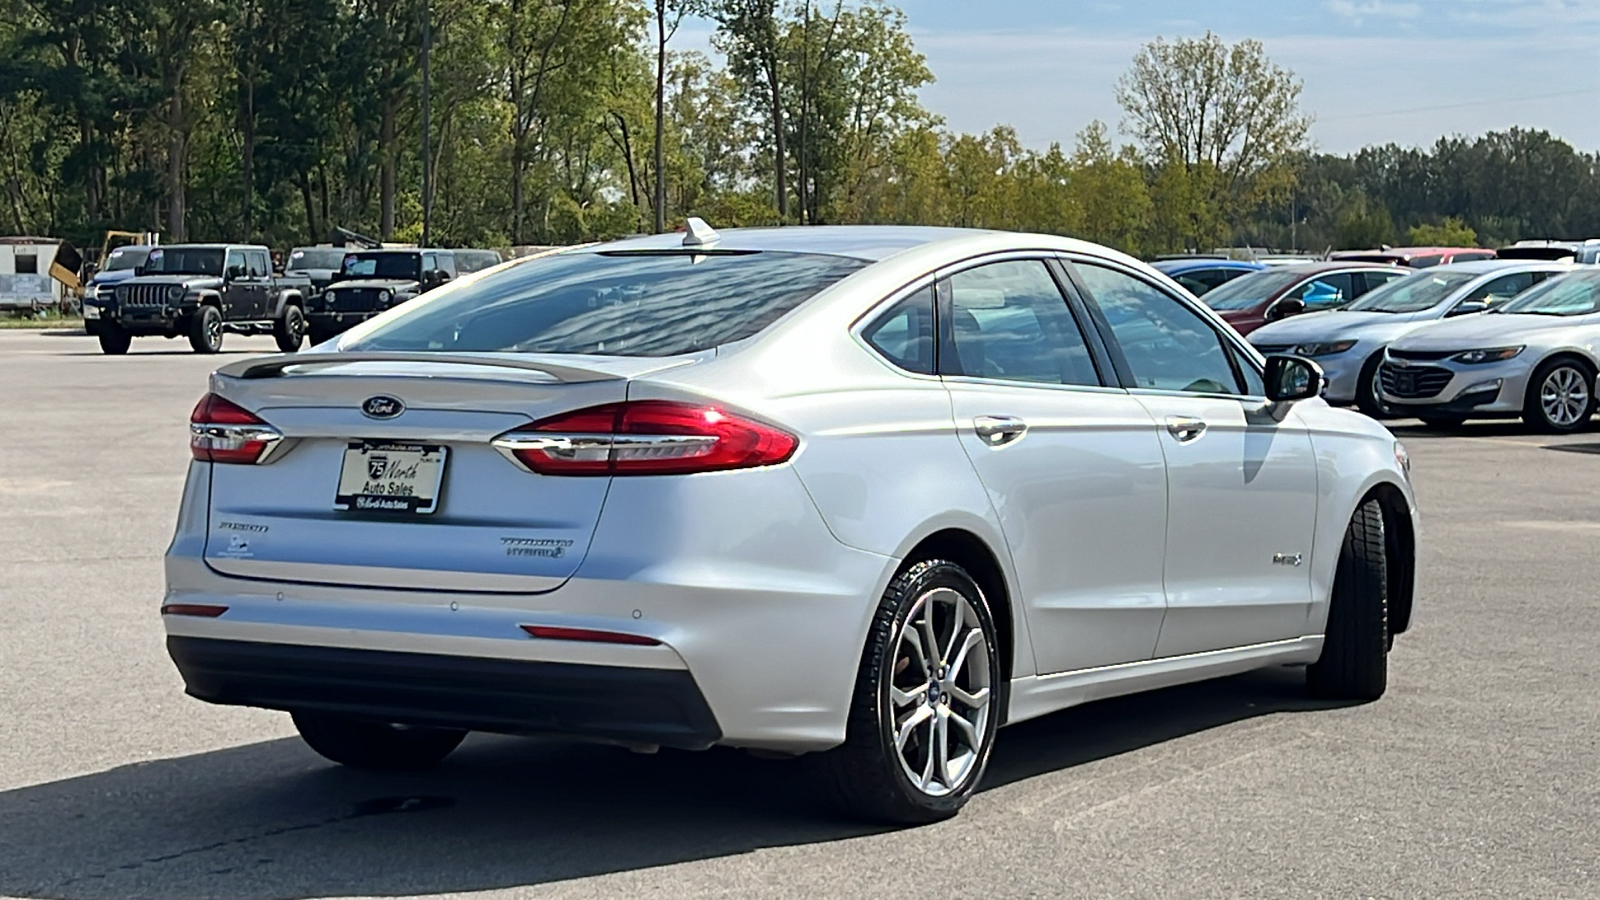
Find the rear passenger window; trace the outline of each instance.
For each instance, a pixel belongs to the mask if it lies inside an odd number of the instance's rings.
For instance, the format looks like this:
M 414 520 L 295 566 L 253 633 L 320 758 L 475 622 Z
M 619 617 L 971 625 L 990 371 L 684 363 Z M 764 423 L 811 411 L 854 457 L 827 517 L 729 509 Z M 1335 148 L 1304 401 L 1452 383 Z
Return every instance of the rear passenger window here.
M 862 331 L 863 339 L 892 363 L 905 370 L 922 374 L 934 374 L 934 287 L 929 285 L 902 300 Z
M 1015 261 L 984 265 L 952 275 L 945 283 L 949 296 L 950 322 L 940 349 L 939 372 L 948 375 L 962 375 L 998 380 L 1064 385 L 1101 385 L 1083 335 L 1056 282 L 1042 261 Z

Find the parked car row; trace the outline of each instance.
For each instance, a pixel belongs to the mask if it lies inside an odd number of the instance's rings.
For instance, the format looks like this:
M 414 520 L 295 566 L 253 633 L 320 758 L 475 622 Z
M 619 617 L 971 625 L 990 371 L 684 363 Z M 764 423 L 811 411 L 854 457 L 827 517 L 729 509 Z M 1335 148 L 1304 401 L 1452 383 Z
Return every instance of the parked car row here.
M 273 335 L 282 352 L 296 352 L 309 334 L 312 344 L 325 342 L 346 329 L 445 284 L 459 276 L 501 263 L 498 251 L 397 248 L 349 250 L 339 247 L 294 248 L 281 271 L 275 273 L 270 251 L 265 246 L 242 244 L 182 244 L 152 247 L 130 246 L 116 249 L 85 294 L 85 326 L 107 354 L 125 354 L 136 336 L 187 337 L 195 352 L 218 353 L 225 333 Z
M 1253 330 L 1248 339 L 1264 354 L 1290 354 L 1313 359 L 1323 368 L 1329 402 L 1353 404 L 1371 416 L 1416 416 L 1429 425 L 1454 426 L 1470 418 L 1518 417 L 1543 431 L 1564 432 L 1586 428 L 1595 410 L 1595 392 L 1600 356 L 1594 348 L 1600 335 L 1600 269 L 1568 263 L 1511 259 L 1460 263 L 1431 268 L 1391 281 L 1348 305 L 1269 324 Z

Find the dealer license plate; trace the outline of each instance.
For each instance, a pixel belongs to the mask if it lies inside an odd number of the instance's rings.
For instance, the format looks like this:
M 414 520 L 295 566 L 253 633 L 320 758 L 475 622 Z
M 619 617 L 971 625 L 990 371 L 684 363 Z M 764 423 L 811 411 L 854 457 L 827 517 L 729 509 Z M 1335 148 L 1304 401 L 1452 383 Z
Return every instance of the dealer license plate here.
M 353 441 L 348 444 L 344 454 L 334 507 L 343 510 L 411 514 L 430 514 L 436 509 L 447 449 L 438 445 L 375 441 Z

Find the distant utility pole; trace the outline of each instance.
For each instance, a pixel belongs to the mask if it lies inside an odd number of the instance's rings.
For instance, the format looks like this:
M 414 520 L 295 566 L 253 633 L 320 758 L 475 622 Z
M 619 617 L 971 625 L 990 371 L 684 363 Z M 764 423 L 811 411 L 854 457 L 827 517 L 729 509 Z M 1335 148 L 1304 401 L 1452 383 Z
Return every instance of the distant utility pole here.
M 421 245 L 425 247 L 431 246 L 432 181 L 431 176 L 431 83 L 430 60 L 431 38 L 431 0 L 422 0 L 422 42 L 420 59 L 421 73 L 421 88 L 422 174 L 422 222 Z

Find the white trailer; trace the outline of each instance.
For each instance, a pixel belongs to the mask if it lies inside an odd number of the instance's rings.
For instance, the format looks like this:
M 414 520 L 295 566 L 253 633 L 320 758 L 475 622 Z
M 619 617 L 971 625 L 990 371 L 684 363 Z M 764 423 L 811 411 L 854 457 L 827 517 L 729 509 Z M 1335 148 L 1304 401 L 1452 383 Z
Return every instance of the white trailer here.
M 36 312 L 47 309 L 61 309 L 66 299 L 66 287 L 49 272 L 61 242 L 53 239 L 38 237 L 0 237 L 0 311 L 15 311 Z

